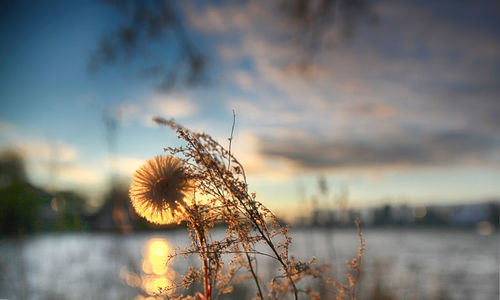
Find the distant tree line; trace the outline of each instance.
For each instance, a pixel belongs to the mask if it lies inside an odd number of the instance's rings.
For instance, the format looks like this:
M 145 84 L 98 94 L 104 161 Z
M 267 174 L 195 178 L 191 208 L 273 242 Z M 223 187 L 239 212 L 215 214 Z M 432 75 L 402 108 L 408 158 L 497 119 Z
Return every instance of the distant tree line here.
M 89 231 L 127 232 L 134 230 L 147 230 L 159 228 L 148 223 L 138 216 L 131 207 L 128 194 L 128 186 L 115 181 L 111 182 L 107 192 L 103 197 L 103 204 L 96 212 L 88 212 L 88 199 L 80 193 L 71 190 L 57 191 L 48 191 L 31 183 L 26 173 L 25 165 L 21 156 L 17 152 L 7 151 L 0 154 L 0 233 L 7 235 L 20 235 L 40 232 Z

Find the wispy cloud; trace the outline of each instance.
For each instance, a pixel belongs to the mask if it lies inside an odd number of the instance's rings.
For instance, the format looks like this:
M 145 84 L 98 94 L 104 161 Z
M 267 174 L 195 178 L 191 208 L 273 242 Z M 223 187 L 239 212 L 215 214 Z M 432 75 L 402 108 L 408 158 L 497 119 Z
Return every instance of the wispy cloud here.
M 133 102 L 134 101 L 125 101 L 123 102 L 122 102 L 116 107 L 114 112 L 118 120 L 123 124 L 129 124 L 139 117 L 140 117 L 141 113 L 141 107 Z
M 169 95 L 171 94 L 161 95 L 162 94 L 154 96 L 150 103 L 150 107 L 152 111 L 164 116 L 180 119 L 188 117 L 193 115 L 197 111 L 197 107 L 193 101 L 188 97 L 184 95 Z
M 140 158 L 134 157 L 123 156 L 119 156 L 115 158 L 115 166 L 114 166 L 119 173 L 123 176 L 128 177 L 132 177 L 133 174 L 138 167 L 143 164 L 145 160 Z
M 101 186 L 106 182 L 106 174 L 101 168 L 97 167 L 91 167 L 80 164 L 71 164 L 73 165 L 64 166 L 60 168 L 56 174 L 58 177 L 54 178 L 55 184 L 65 187 L 73 188 L 78 187 L 78 188 L 91 186 L 93 187 L 97 186 Z
M 245 167 L 246 173 L 252 176 L 252 178 L 257 179 L 261 178 L 269 182 L 275 182 L 289 179 L 295 175 L 296 173 L 294 166 L 282 161 L 277 160 L 268 156 L 262 155 L 258 148 L 259 146 L 259 138 L 254 133 L 245 130 L 237 133 L 237 134 L 234 138 L 234 142 L 232 152 Z
M 66 164 L 75 162 L 79 157 L 79 153 L 76 148 L 68 144 L 58 140 L 43 140 L 35 137 L 24 135 L 21 129 L 14 125 L 4 121 L 0 121 L 0 128 L 1 148 L 16 152 L 32 161 L 37 161 L 48 165 L 49 164 L 56 161 L 61 164 Z
M 173 118 L 179 120 L 191 117 L 197 113 L 199 109 L 198 104 L 194 102 L 188 94 L 180 94 L 172 93 L 168 94 L 162 93 L 155 93 L 146 100 L 140 100 L 142 99 L 124 101 L 117 105 L 114 111 L 115 116 L 123 125 L 128 126 L 134 124 L 144 125 L 148 127 L 156 126 L 152 120 L 152 116 L 162 116 L 168 118 Z
M 354 37 L 325 50 L 319 50 L 307 66 L 307 72 L 295 65 L 285 64 L 296 56 L 297 49 L 277 38 L 274 34 L 289 30 L 274 17 L 272 4 L 249 2 L 226 5 L 213 5 L 189 10 L 192 26 L 223 41 L 217 48 L 228 71 L 228 78 L 243 91 L 242 95 L 227 97 L 226 108 L 238 110 L 242 122 L 249 127 L 256 138 L 261 161 L 271 158 L 280 158 L 299 168 L 366 167 L 373 165 L 388 167 L 404 164 L 413 167 L 436 164 L 441 165 L 488 163 L 497 163 L 500 146 L 497 133 L 500 129 L 500 104 L 498 100 L 500 73 L 500 30 L 481 23 L 480 14 L 499 15 L 496 4 L 487 1 L 481 5 L 447 2 L 437 5 L 424 5 L 409 1 L 382 1 L 373 4 L 373 9 L 380 21 L 376 27 L 360 27 Z M 242 67 L 240 61 L 251 62 Z
M 1 126 L 0 137 L 5 139 L 0 145 L 0 150 L 14 151 L 20 155 L 25 162 L 28 173 L 30 178 L 35 184 L 51 188 L 75 188 L 90 187 L 93 189 L 97 187 L 102 187 L 109 183 L 110 176 L 109 172 L 112 167 L 120 176 L 126 178 L 131 177 L 133 173 L 144 160 L 136 157 L 118 156 L 112 160 L 113 166 L 107 155 L 95 157 L 89 161 L 84 161 L 78 149 L 72 145 L 56 140 L 41 140 L 23 134 L 22 131 L 15 126 L 7 122 L 1 121 Z
M 30 159 L 35 160 L 49 164 L 51 160 L 52 161 L 62 164 L 66 164 L 75 162 L 79 157 L 78 150 L 74 147 L 60 141 L 51 141 L 49 140 L 45 141 L 29 139 L 17 140 L 13 146 L 21 153 L 26 157 Z
M 3 150 L 13 151 L 19 154 L 25 162 L 26 168 L 30 178 L 35 184 L 52 187 L 87 186 L 102 183 L 105 175 L 101 165 L 93 167 L 83 163 L 80 155 L 80 151 L 74 146 L 59 140 L 44 139 L 44 140 L 24 134 L 22 130 L 15 125 L 5 122 L 1 122 L 3 128 L 8 129 L 0 131 L 0 136 L 4 139 L 0 145 Z
M 461 131 L 459 132 L 449 132 L 435 135 L 431 134 L 411 135 L 402 134 L 395 136 L 382 136 L 371 141 L 346 139 L 340 140 L 324 140 L 314 137 L 296 139 L 292 138 L 280 139 L 264 139 L 259 142 L 261 153 L 266 156 L 285 159 L 291 163 L 300 167 L 311 170 L 373 167 L 382 167 L 387 168 L 403 166 L 411 167 L 420 166 L 442 166 L 460 164 L 500 165 L 499 154 L 500 141 L 494 141 L 487 137 Z

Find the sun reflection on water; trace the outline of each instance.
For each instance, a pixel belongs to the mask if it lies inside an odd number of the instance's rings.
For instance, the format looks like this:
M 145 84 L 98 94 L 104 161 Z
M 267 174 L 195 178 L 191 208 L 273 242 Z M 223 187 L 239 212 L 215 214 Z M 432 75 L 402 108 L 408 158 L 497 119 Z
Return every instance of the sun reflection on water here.
M 171 269 L 167 263 L 168 261 L 168 257 L 171 253 L 172 249 L 170 245 L 165 239 L 159 238 L 151 238 L 143 248 L 143 257 L 140 274 L 127 271 L 124 267 L 120 272 L 120 277 L 124 280 L 127 285 L 138 288 L 147 294 L 147 296 L 139 295 L 133 300 L 156 299 L 164 299 L 160 296 L 168 293 L 168 288 L 172 286 L 172 282 L 175 276 L 175 271 Z

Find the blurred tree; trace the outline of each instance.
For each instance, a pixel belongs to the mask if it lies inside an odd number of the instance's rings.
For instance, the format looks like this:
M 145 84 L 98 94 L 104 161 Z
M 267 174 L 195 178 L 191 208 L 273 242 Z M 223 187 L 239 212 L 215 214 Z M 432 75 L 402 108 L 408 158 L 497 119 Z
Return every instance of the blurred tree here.
M 115 178 L 115 180 L 111 181 L 110 187 L 104 197 L 104 202 L 98 212 L 93 216 L 92 225 L 94 230 L 105 231 L 114 231 L 124 233 L 128 233 L 133 229 L 147 229 L 159 227 L 147 222 L 144 218 L 139 217 L 131 205 L 128 190 L 128 182 L 121 180 Z
M 57 214 L 56 229 L 61 230 L 82 230 L 82 216 L 84 212 L 84 208 L 86 203 L 86 198 L 78 193 L 74 191 L 61 191 L 56 193 L 54 197 L 51 200 L 51 208 L 58 213 Z
M 489 204 L 488 203 L 489 211 L 489 218 L 488 218 L 491 224 L 497 228 L 499 228 L 500 224 L 500 206 L 498 202 L 493 202 Z
M 18 181 L 26 181 L 26 174 L 24 164 L 22 158 L 16 153 L 12 151 L 6 151 L 0 155 L 0 188 L 6 187 L 12 183 Z
M 198 84 L 207 78 L 207 68 L 210 57 L 205 45 L 198 45 L 194 30 L 189 27 L 183 6 L 187 2 L 158 0 L 143 1 L 135 0 L 102 0 L 115 8 L 123 20 L 114 31 L 103 34 L 96 49 L 91 55 L 89 62 L 89 71 L 94 72 L 105 66 L 123 62 L 140 61 L 142 73 L 160 79 L 159 88 L 166 90 L 178 84 L 190 86 Z M 288 30 L 277 32 L 273 27 L 268 30 L 274 34 L 281 34 L 283 39 L 290 41 L 290 46 L 297 48 L 299 55 L 290 62 L 286 62 L 287 66 L 293 65 L 297 71 L 307 74 L 308 66 L 313 56 L 324 47 L 332 43 L 328 35 L 333 25 L 337 26 L 343 37 L 351 37 L 360 19 L 367 17 L 375 19 L 366 0 L 273 0 L 269 6 L 278 11 L 274 16 L 287 25 Z M 154 56 L 150 50 L 153 45 L 167 46 L 168 58 Z M 229 1 L 216 2 L 219 6 L 229 3 Z
M 381 225 L 385 225 L 392 224 L 392 207 L 389 203 L 380 207 L 375 210 L 373 224 L 377 226 Z
M 17 234 L 31 232 L 40 228 L 40 223 L 41 219 L 39 213 L 44 200 L 35 188 L 27 182 L 26 174 L 24 164 L 21 157 L 14 152 L 6 152 L 0 155 L 0 232 L 8 234 Z
M 114 180 L 110 182 L 110 187 L 104 197 L 104 202 L 95 216 L 94 225 L 94 229 L 104 231 L 108 231 L 129 232 L 131 228 L 129 210 L 130 202 L 128 192 L 128 185 L 118 180 Z

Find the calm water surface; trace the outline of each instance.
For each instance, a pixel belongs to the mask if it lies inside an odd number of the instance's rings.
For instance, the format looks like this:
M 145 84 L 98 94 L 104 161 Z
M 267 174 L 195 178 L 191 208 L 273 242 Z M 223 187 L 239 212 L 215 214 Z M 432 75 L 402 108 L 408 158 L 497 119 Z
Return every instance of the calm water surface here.
M 177 275 L 185 272 L 187 265 L 199 265 L 196 257 L 178 259 L 169 267 L 165 268 L 164 259 L 171 248 L 186 246 L 189 242 L 185 230 L 177 230 L 163 233 L 122 235 L 104 234 L 74 234 L 29 236 L 23 239 L 0 239 L 0 299 L 145 299 L 159 286 L 167 286 Z M 476 299 L 499 300 L 499 238 L 497 232 L 487 236 L 482 236 L 473 231 L 435 230 L 364 230 L 367 247 L 364 258 L 359 294 L 361 299 L 368 299 L 377 287 L 397 299 Z M 305 259 L 315 255 L 319 261 L 333 265 L 332 275 L 342 281 L 345 270 L 345 260 L 356 256 L 359 241 L 354 230 L 298 229 L 292 232 L 293 239 L 292 254 Z M 261 259 L 258 266 L 261 274 L 270 274 L 277 270 L 273 262 Z M 250 293 L 243 297 L 249 299 L 254 295 Z

